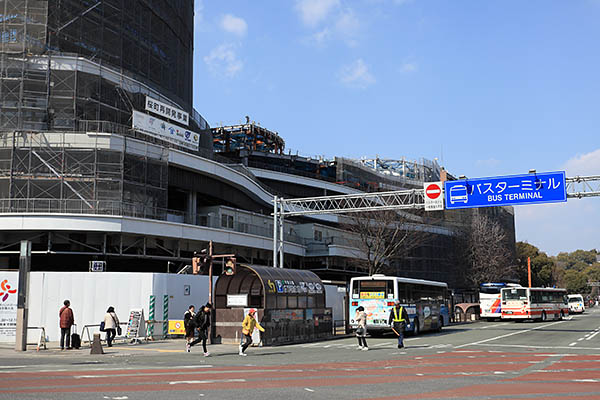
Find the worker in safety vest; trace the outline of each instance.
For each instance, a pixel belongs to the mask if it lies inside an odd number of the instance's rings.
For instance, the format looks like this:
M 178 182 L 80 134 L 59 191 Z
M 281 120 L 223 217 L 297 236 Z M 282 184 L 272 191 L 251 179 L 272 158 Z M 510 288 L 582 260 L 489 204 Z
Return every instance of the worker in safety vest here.
M 396 300 L 395 302 L 395 306 L 391 309 L 388 322 L 391 326 L 395 333 L 398 337 L 398 348 L 400 349 L 404 347 L 403 342 L 404 330 L 407 325 L 410 325 L 410 321 L 405 307 L 401 306 L 400 301 Z

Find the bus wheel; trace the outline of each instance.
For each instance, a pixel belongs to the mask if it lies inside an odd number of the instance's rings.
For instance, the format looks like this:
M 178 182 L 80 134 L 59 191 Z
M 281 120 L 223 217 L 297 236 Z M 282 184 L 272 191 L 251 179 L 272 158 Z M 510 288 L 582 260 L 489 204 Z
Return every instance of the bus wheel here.
M 413 335 L 416 336 L 419 334 L 419 323 L 418 319 L 415 318 L 413 321 L 414 326 L 413 329 Z
M 564 317 L 564 313 L 561 309 L 560 314 L 559 320 L 563 320 Z
M 547 317 L 545 311 L 543 311 L 541 317 L 541 321 L 546 321 L 547 319 Z
M 438 321 L 438 326 L 437 331 L 440 332 L 441 332 L 444 325 L 444 322 L 443 317 L 440 316 L 439 320 Z

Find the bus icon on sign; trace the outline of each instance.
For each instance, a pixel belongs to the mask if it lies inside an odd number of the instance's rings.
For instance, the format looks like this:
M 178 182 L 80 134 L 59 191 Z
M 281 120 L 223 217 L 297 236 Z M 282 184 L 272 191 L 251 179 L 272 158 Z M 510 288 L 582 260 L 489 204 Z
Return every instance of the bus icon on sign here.
M 453 186 L 450 190 L 450 203 L 452 204 L 460 202 L 467 204 L 468 200 L 467 187 L 464 185 L 455 185 L 457 186 Z

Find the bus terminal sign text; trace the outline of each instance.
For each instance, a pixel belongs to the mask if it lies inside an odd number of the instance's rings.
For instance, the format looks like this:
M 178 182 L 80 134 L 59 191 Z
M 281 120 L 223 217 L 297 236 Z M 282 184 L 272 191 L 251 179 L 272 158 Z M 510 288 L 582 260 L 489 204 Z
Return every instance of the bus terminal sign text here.
M 519 175 L 459 180 L 455 181 L 446 181 L 444 188 L 446 209 L 466 208 L 496 206 L 561 202 L 567 201 L 565 175 L 564 171 L 557 172 L 534 173 Z

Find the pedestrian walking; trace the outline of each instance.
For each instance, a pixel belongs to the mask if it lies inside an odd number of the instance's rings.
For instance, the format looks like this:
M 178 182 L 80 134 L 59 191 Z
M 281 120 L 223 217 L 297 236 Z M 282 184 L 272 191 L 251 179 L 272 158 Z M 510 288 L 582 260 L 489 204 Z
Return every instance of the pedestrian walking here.
M 186 352 L 190 352 L 191 348 L 190 344 L 194 341 L 195 335 L 195 318 L 196 314 L 194 305 L 190 305 L 188 309 L 184 314 L 184 319 L 183 317 L 184 322 L 186 345 Z
M 239 348 L 239 356 L 247 356 L 245 351 L 252 343 L 252 335 L 255 328 L 259 328 L 259 331 L 264 332 L 264 328 L 260 325 L 256 319 L 255 320 L 256 309 L 250 308 L 248 315 L 244 319 L 242 325 L 242 335 L 241 342 Z
M 199 337 L 195 340 L 190 343 L 189 346 L 190 349 L 195 345 L 200 342 L 202 342 L 203 352 L 205 357 L 211 356 L 207 349 L 207 340 L 209 336 L 209 330 L 211 323 L 211 316 L 212 304 L 208 303 L 195 315 L 195 326 L 199 333 Z
M 63 303 L 64 305 L 59 312 L 59 325 L 61 330 L 61 334 L 60 343 L 61 350 L 65 350 L 65 344 L 67 350 L 71 350 L 71 328 L 74 324 L 74 317 L 72 309 L 70 307 L 70 301 L 66 299 Z
M 404 347 L 403 343 L 404 331 L 406 326 L 410 324 L 408 314 L 405 308 L 401 306 L 400 301 L 396 300 L 394 307 L 390 311 L 388 322 L 397 336 L 398 336 L 398 348 L 400 349 Z
M 104 327 L 106 334 L 106 341 L 108 347 L 112 347 L 113 341 L 117 334 L 121 335 L 121 328 L 119 324 L 119 320 L 115 311 L 114 307 L 110 306 L 107 311 L 104 317 Z
M 358 341 L 358 350 L 368 351 L 368 347 L 366 339 L 367 330 L 366 326 L 367 316 L 363 306 L 359 306 L 356 311 L 355 318 L 354 318 L 358 325 L 356 332 L 355 331 Z

